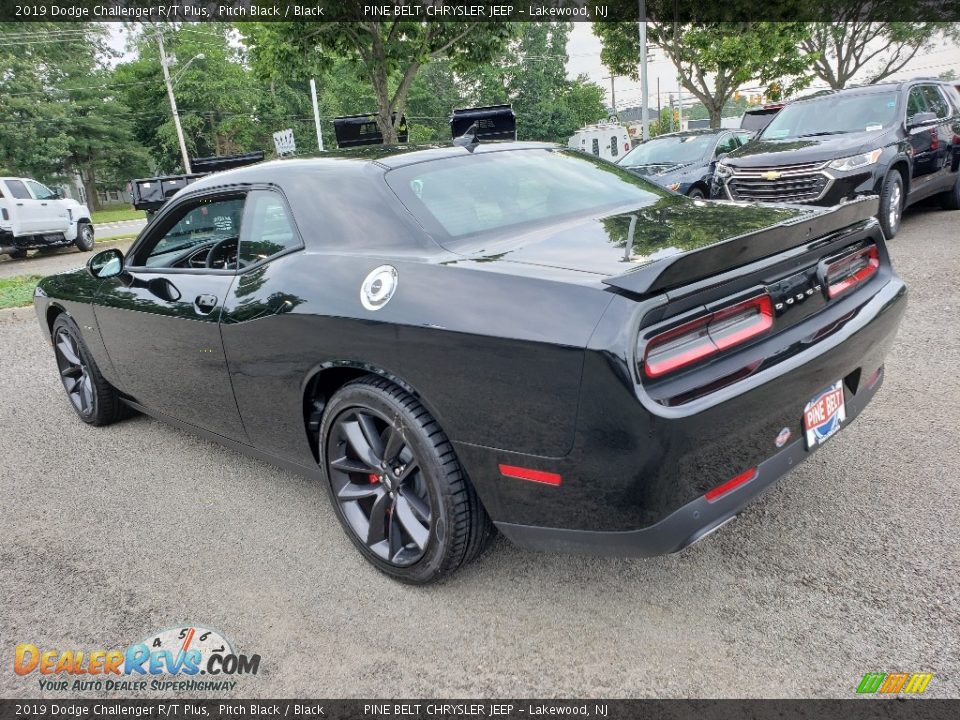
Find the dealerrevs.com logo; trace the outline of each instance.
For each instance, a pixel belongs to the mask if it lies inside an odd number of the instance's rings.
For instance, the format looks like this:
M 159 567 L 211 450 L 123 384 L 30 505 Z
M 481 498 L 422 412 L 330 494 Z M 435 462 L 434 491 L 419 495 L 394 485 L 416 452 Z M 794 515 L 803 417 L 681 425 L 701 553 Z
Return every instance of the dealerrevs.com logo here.
M 123 648 L 103 650 L 63 649 L 43 649 L 32 643 L 17 644 L 14 655 L 14 672 L 21 676 L 38 676 L 39 688 L 46 691 L 78 691 L 129 692 L 152 690 L 171 691 L 233 691 L 239 683 L 233 678 L 239 675 L 256 675 L 259 669 L 260 655 L 237 654 L 228 640 L 216 631 L 197 626 L 189 626 L 169 629 L 150 635 L 142 641 Z

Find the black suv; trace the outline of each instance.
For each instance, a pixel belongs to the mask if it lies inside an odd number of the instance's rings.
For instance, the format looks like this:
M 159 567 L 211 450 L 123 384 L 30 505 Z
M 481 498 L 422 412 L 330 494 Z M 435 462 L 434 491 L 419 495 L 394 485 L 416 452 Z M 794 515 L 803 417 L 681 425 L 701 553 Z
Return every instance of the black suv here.
M 710 196 L 735 200 L 835 205 L 860 194 L 880 195 L 879 221 L 888 240 L 897 233 L 903 208 L 923 198 L 938 194 L 945 209 L 960 209 L 960 95 L 951 84 L 928 78 L 845 89 L 790 103 L 780 111 L 754 141 L 730 153 L 717 165 Z

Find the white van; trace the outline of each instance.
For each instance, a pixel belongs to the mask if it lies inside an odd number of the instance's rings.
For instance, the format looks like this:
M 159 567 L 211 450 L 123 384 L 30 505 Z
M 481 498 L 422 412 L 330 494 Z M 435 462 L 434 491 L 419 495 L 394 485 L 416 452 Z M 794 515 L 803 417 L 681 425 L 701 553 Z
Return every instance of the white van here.
M 568 142 L 568 147 L 615 162 L 631 149 L 631 143 L 628 128 L 615 122 L 608 122 L 584 127 L 572 136 Z
M 0 254 L 7 254 L 14 258 L 25 257 L 28 249 L 75 244 L 81 252 L 92 251 L 94 244 L 94 233 L 88 208 L 72 199 L 65 198 L 35 180 L 24 178 L 0 177 Z

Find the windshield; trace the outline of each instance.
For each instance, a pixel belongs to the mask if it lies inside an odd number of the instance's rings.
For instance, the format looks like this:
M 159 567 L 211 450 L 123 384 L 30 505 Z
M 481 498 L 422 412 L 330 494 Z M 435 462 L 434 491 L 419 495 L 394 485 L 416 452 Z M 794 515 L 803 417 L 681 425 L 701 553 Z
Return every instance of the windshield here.
M 880 130 L 891 125 L 896 120 L 898 93 L 889 92 L 848 95 L 831 95 L 786 106 L 778 113 L 762 133 L 762 137 L 769 140 L 790 139 L 827 135 Z
M 387 173 L 386 181 L 404 204 L 428 231 L 456 238 L 550 220 L 567 215 L 587 213 L 629 204 L 639 207 L 651 204 L 668 193 L 613 164 L 580 152 L 538 149 L 494 152 L 482 154 L 458 156 L 401 167 Z
M 623 166 L 632 167 L 655 164 L 667 164 L 674 165 L 691 163 L 699 160 L 708 154 L 716 140 L 716 135 L 707 135 L 679 136 L 668 136 L 652 139 L 638 146 L 620 160 L 619 164 Z

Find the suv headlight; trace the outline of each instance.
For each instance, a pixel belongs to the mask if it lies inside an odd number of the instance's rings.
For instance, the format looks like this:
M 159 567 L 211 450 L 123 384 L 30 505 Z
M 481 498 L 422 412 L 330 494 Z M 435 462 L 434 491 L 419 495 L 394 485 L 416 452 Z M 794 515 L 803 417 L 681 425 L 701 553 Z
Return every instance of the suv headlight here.
M 882 153 L 882 149 L 877 149 L 864 153 L 831 161 L 827 167 L 843 171 L 848 171 L 869 166 L 875 164 L 879 159 Z
M 715 173 L 719 176 L 723 177 L 727 177 L 731 175 L 733 171 L 730 166 L 721 161 L 717 165 L 715 169 Z

